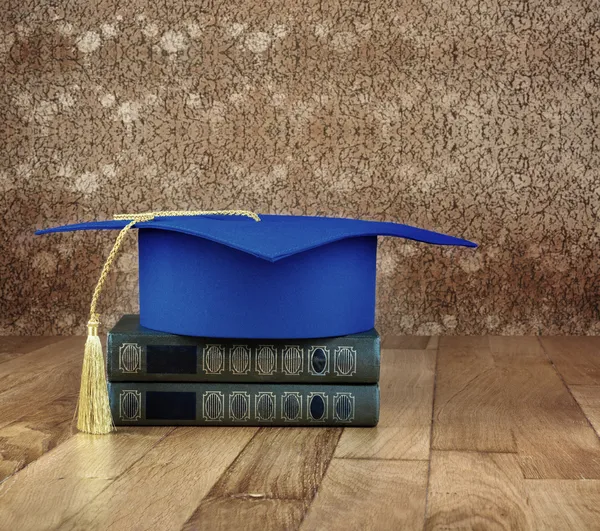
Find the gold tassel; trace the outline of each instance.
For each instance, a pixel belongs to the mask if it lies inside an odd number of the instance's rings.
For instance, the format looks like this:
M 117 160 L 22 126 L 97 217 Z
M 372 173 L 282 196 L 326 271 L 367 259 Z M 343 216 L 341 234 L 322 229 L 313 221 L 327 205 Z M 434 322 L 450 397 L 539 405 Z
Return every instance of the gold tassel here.
M 108 434 L 114 429 L 109 402 L 102 347 L 98 332 L 98 321 L 90 320 L 88 324 L 88 334 L 85 347 L 78 408 L 78 417 L 77 428 L 83 432 L 95 434 Z
M 259 216 L 252 212 L 240 210 L 226 210 L 222 211 L 181 211 L 153 212 L 138 214 L 115 215 L 115 219 L 130 219 L 131 221 L 121 230 L 105 263 L 95 289 L 90 308 L 90 318 L 88 322 L 88 334 L 85 346 L 79 399 L 78 404 L 78 418 L 77 427 L 80 431 L 93 434 L 107 434 L 114 430 L 114 426 L 110 408 L 102 346 L 98 334 L 99 319 L 96 309 L 99 298 L 104 282 L 128 231 L 137 223 L 151 220 L 156 217 L 165 216 L 231 215 L 246 216 L 260 222 Z

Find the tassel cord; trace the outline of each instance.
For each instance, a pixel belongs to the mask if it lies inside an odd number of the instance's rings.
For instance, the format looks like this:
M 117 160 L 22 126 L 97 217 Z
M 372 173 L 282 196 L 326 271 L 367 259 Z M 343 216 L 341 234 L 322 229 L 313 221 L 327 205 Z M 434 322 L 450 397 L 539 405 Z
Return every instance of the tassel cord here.
M 129 231 L 136 223 L 153 219 L 154 216 L 148 216 L 146 218 L 140 217 L 129 222 L 126 226 L 122 228 L 114 243 L 112 248 L 104 264 L 99 278 L 94 291 L 90 308 L 90 318 L 88 326 L 99 325 L 99 316 L 97 312 L 97 304 L 103 287 L 113 263 L 115 261 L 117 254 L 121 247 L 125 237 Z

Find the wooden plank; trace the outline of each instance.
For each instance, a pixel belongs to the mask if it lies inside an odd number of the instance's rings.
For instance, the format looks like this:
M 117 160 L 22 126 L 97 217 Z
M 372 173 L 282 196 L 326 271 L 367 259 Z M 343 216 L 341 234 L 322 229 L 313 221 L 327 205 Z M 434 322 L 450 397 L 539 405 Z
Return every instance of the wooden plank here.
M 536 529 L 560 531 L 570 529 L 575 530 L 600 529 L 600 481 L 592 480 L 569 481 L 565 480 L 533 480 L 525 482 L 525 489 L 532 513 Z
M 0 365 L 0 371 L 3 375 L 3 384 L 7 386 L 0 393 L 0 481 L 14 473 L 70 437 L 75 431 L 73 421 L 79 389 L 83 343 L 82 338 L 73 338 L 60 340 Z
M 462 349 L 474 348 L 476 349 L 489 347 L 489 336 L 441 336 L 439 340 L 439 347 L 447 348 Z
M 531 529 L 532 527 L 523 486 L 523 478 L 515 455 L 456 452 L 432 452 L 425 529 Z
M 62 341 L 65 337 L 57 336 L 0 336 L 0 363 L 8 361 L 22 355 L 47 346 L 57 342 Z
M 436 350 L 389 350 L 382 350 L 380 418 L 378 426 L 374 428 L 345 428 L 335 453 L 336 457 L 358 457 L 388 459 L 428 459 L 429 453 Z
M 44 405 L 39 409 L 17 421 L 0 428 L 0 481 L 11 475 L 67 439 L 75 433 L 74 413 L 78 396 L 74 395 L 59 399 Z
M 381 345 L 381 349 L 397 349 L 420 350 L 426 349 L 430 339 L 430 336 L 384 336 Z
M 438 352 L 432 448 L 443 450 L 468 450 L 498 452 L 516 452 L 516 444 L 511 413 L 507 408 L 510 403 L 506 396 L 505 383 L 501 374 L 495 370 L 494 360 L 488 348 L 473 349 L 446 347 L 441 345 Z
M 541 355 L 492 354 L 489 349 L 456 349 L 439 347 L 432 448 L 439 450 L 457 450 L 517 453 L 520 466 L 527 478 L 558 479 L 600 478 L 600 442 L 575 401 L 548 360 Z
M 80 511 L 61 525 L 59 529 L 134 529 L 143 521 L 145 528 L 168 530 L 179 530 L 190 517 L 202 499 L 256 433 L 258 428 L 207 428 L 187 427 L 174 430 L 91 502 L 82 507 Z
M 490 336 L 488 337 L 490 351 L 494 354 L 500 354 L 505 355 L 510 354 L 539 356 L 545 354 L 537 336 Z
M 74 397 L 78 395 L 83 355 L 83 338 L 75 337 L 47 346 L 4 363 L 0 364 L 0 427 L 37 415 L 39 411 L 55 400 Z
M 338 428 L 262 428 L 244 450 L 211 491 L 210 497 L 226 497 L 240 495 L 261 495 L 269 498 L 307 500 L 312 499 L 332 456 L 342 430 Z
M 595 429 L 596 433 L 600 436 L 600 386 L 591 386 L 571 385 L 569 387 L 574 396 L 585 415 Z
M 432 456 L 426 522 L 426 529 L 529 529 L 552 530 L 575 529 L 598 529 L 600 520 L 600 480 L 524 480 L 516 455 L 467 452 L 443 452 L 433 451 Z
M 307 502 L 299 500 L 275 499 L 245 496 L 240 498 L 211 498 L 205 499 L 189 521 L 184 525 L 183 530 L 190 531 L 200 530 L 215 531 L 229 531 L 233 529 L 242 529 L 246 531 L 278 531 L 298 528 L 306 510 Z
M 46 371 L 76 359 L 78 352 L 83 359 L 84 338 L 70 337 L 51 344 L 0 364 L 0 396 L 15 387 L 20 386 L 27 382 L 38 379 L 47 378 Z
M 552 366 L 544 360 L 524 359 L 518 364 L 507 358 L 501 364 L 497 362 L 498 368 L 511 377 L 507 378 L 507 391 L 512 401 L 510 408 L 516 425 L 515 432 L 520 465 L 526 478 L 535 479 L 600 479 L 600 441 L 571 394 L 565 386 Z
M 301 527 L 302 530 L 346 530 L 350 527 L 354 529 L 384 530 L 395 529 L 422 529 L 424 516 L 426 494 L 428 463 L 424 461 L 391 461 L 360 459 L 333 459 L 329 467 L 317 494 Z
M 261 520 L 252 519 L 247 523 L 249 528 L 260 528 L 260 524 L 274 528 L 279 518 L 291 523 L 290 528 L 294 528 L 300 522 L 306 508 L 314 496 L 332 456 L 341 431 L 337 428 L 262 428 L 217 483 L 187 522 L 186 528 L 191 529 L 201 528 L 212 529 L 203 523 L 218 523 L 224 529 L 234 529 L 240 526 L 239 514 L 248 514 L 256 507 L 264 516 Z M 257 500 L 271 500 L 256 504 Z M 290 501 L 301 502 L 289 504 Z
M 46 454 L 0 484 L 0 520 L 6 529 L 53 529 L 61 522 L 78 512 L 162 439 L 173 428 L 137 428 L 119 430 L 115 435 L 95 436 L 79 433 Z
M 557 368 L 567 384 L 592 385 L 600 385 L 600 337 L 584 336 L 586 337 L 544 337 L 540 338 L 541 343 L 549 357 Z

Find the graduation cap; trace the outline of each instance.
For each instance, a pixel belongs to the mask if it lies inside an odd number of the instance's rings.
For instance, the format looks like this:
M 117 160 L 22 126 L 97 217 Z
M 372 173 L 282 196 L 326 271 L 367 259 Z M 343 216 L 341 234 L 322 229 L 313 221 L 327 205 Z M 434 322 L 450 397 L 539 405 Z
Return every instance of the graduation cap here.
M 393 236 L 431 244 L 476 247 L 474 243 L 454 237 L 398 223 L 306 216 L 262 215 L 240 210 L 222 211 L 162 212 L 118 215 L 114 220 L 83 223 L 41 230 L 35 234 L 88 230 L 121 230 L 104 266 L 92 299 L 80 396 L 78 429 L 93 433 L 107 433 L 112 428 L 98 328 L 97 303 L 103 284 L 127 232 L 134 227 L 138 229 L 140 322 L 144 327 L 174 334 L 223 338 L 308 338 L 347 335 L 374 328 L 377 236 Z

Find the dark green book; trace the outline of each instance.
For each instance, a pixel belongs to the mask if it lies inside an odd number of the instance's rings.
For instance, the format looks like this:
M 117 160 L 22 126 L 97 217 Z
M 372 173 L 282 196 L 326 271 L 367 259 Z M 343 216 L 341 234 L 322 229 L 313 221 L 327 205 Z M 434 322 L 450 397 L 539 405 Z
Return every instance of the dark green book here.
M 332 338 L 292 340 L 248 340 L 208 338 L 175 335 L 151 330 L 140 326 L 138 315 L 126 315 L 108 332 L 107 353 L 107 372 L 109 381 L 220 382 L 261 382 L 363 384 L 378 382 L 380 366 L 380 337 L 375 329 L 362 333 Z
M 229 426 L 376 426 L 379 414 L 379 388 L 377 384 L 372 385 L 262 384 L 110 382 L 109 387 L 110 403 L 115 425 L 206 425 Z

